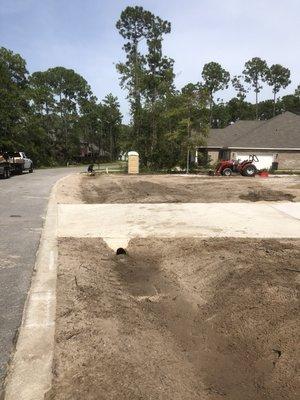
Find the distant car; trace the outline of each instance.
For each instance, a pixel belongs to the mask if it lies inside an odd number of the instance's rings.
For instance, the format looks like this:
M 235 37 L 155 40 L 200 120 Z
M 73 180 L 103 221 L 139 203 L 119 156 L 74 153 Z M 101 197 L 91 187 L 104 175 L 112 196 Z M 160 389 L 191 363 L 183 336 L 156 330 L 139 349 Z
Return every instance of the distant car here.
M 33 163 L 31 159 L 27 158 L 24 152 L 15 152 L 10 155 L 10 162 L 12 163 L 14 172 L 20 174 L 24 171 L 29 171 L 29 173 L 33 173 Z

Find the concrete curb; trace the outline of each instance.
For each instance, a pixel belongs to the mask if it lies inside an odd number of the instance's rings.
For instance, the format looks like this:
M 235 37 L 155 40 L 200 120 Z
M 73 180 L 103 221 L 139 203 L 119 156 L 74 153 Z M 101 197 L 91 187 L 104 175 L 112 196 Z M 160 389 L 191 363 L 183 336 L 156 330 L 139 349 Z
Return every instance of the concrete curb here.
M 44 399 L 44 395 L 51 386 L 52 376 L 52 366 L 54 346 L 56 302 L 57 258 L 57 209 L 56 196 L 58 184 L 68 177 L 64 177 L 56 182 L 51 191 L 47 209 L 46 217 L 41 237 L 31 284 L 25 305 L 15 353 L 10 368 L 6 381 L 5 390 L 5 400 L 40 400 Z

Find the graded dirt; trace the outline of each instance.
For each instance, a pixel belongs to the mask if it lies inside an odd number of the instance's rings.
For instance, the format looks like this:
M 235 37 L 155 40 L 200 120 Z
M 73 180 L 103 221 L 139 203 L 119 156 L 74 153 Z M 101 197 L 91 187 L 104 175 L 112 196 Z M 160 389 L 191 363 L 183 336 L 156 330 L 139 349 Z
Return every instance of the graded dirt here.
M 299 331 L 299 280 L 300 240 L 205 239 L 168 239 L 152 238 L 131 240 L 126 255 L 115 255 L 101 239 L 84 239 L 62 238 L 59 242 L 56 337 L 53 371 L 54 375 L 53 387 L 45 398 L 59 400 L 151 400 L 183 400 L 208 399 L 253 400 L 278 399 L 293 400 L 299 398 Z
M 176 203 L 227 202 L 270 201 L 300 201 L 300 176 L 290 176 L 280 177 L 274 176 L 267 178 L 249 178 L 237 176 L 227 177 L 213 177 L 197 175 L 188 176 L 176 175 L 141 175 L 133 176 L 113 174 L 104 174 L 93 176 L 88 176 L 81 174 L 62 181 L 60 188 L 60 203 L 165 203 Z
M 294 400 L 299 398 L 299 320 L 300 240 L 210 239 L 181 238 L 171 239 L 152 238 L 131 240 L 126 255 L 117 255 L 100 239 L 61 238 L 59 244 L 56 337 L 53 371 L 53 386 L 46 396 L 47 400 L 193 400 L 197 399 L 264 400 Z M 296 201 L 300 200 L 299 180 L 297 176 L 261 178 L 154 175 L 103 175 L 93 177 L 77 175 L 61 182 L 58 195 L 60 203 L 130 203 Z

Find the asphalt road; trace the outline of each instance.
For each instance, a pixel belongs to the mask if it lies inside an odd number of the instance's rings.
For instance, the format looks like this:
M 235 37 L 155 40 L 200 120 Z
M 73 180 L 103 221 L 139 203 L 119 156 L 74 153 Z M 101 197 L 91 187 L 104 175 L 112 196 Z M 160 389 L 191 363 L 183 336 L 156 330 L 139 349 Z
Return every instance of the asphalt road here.
M 55 169 L 36 170 L 32 175 L 27 173 L 20 176 L 14 176 L 7 180 L 0 179 L 0 398 L 8 362 L 13 351 L 17 332 L 21 322 L 23 309 L 30 283 L 43 224 L 49 196 L 52 187 L 57 180 L 73 172 L 84 170 L 82 168 L 59 168 Z

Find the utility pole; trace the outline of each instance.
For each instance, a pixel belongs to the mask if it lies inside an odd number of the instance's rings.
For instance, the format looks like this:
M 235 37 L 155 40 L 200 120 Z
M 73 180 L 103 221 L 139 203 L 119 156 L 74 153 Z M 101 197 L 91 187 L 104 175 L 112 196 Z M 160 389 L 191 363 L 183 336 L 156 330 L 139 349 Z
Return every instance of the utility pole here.
M 187 159 L 186 170 L 186 174 L 190 173 L 189 172 L 189 161 L 190 155 L 190 151 L 188 148 L 187 153 Z
M 190 155 L 189 143 L 190 135 L 190 118 L 189 116 L 188 125 L 188 132 L 187 149 L 187 158 L 186 171 L 187 175 L 189 173 L 189 169 Z

